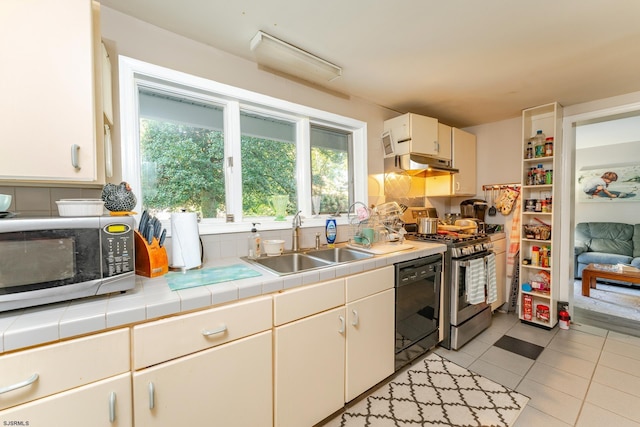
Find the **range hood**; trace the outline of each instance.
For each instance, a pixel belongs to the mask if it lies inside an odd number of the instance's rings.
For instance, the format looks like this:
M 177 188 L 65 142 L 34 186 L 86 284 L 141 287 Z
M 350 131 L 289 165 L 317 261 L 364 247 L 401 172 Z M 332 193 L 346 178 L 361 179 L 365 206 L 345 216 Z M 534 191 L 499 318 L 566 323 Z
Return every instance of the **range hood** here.
M 448 175 L 460 172 L 459 170 L 452 167 L 450 161 L 439 159 L 429 156 L 417 153 L 408 153 L 410 154 L 395 155 L 384 159 L 384 172 L 389 173 L 393 172 L 406 174 L 412 176 L 426 177 Z

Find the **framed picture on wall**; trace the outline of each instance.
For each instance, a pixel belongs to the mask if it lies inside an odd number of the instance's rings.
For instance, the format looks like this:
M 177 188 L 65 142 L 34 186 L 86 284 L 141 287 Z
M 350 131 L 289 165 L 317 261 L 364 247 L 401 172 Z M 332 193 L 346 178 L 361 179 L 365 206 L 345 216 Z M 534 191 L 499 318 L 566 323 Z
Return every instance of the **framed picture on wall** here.
M 584 167 L 577 173 L 577 186 L 576 193 L 578 202 L 640 202 L 640 163 L 634 163 L 632 164 L 624 164 Z

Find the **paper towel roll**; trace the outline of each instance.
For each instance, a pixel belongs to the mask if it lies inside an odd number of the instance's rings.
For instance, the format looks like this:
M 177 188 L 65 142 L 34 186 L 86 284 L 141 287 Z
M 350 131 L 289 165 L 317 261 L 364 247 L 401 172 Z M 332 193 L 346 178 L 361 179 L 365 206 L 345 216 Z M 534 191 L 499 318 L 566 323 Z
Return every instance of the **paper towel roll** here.
M 170 267 L 173 269 L 189 269 L 201 267 L 202 262 L 200 241 L 197 222 L 197 217 L 196 213 L 187 212 L 171 213 L 172 247 L 172 263 Z

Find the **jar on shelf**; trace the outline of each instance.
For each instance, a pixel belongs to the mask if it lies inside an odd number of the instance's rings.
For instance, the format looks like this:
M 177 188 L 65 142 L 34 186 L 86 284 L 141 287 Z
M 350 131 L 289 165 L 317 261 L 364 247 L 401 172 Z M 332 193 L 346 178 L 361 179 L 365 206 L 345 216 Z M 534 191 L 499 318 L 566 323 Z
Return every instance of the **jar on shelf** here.
M 536 319 L 539 321 L 547 323 L 547 321 L 548 323 L 550 318 L 549 307 L 543 304 L 537 304 L 536 307 Z
M 529 140 L 527 144 L 527 146 L 525 156 L 526 159 L 530 159 L 534 158 L 534 152 L 533 147 L 532 140 Z
M 544 148 L 545 152 L 544 156 L 553 156 L 553 150 L 554 138 L 552 137 L 547 137 L 545 140 Z

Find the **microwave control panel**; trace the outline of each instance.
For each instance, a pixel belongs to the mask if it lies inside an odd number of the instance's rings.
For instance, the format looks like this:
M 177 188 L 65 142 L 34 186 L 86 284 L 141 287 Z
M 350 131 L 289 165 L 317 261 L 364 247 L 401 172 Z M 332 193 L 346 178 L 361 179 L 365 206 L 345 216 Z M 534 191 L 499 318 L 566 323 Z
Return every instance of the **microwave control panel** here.
M 122 222 L 115 222 L 103 226 L 101 233 L 103 264 L 104 277 L 110 277 L 134 271 L 135 270 L 134 239 L 134 234 L 132 226 Z

